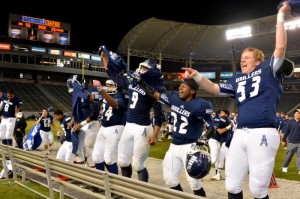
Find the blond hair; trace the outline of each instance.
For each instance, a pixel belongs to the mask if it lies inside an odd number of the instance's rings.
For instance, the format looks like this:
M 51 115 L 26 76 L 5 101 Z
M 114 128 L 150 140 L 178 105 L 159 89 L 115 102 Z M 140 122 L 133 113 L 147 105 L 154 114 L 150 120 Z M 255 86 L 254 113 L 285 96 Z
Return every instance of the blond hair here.
M 264 57 L 264 53 L 260 50 L 256 48 L 248 47 L 249 48 L 245 48 L 242 53 L 247 52 L 253 52 L 255 61 L 264 61 L 265 55 Z

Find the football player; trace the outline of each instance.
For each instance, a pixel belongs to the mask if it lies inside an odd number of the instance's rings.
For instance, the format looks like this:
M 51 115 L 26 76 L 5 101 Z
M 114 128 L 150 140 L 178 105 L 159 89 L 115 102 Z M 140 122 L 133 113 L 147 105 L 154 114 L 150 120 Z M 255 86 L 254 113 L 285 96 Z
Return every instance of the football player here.
M 184 170 L 189 184 L 195 195 L 206 197 L 206 194 L 201 183 L 200 179 L 191 177 L 188 173 L 185 167 L 187 156 L 192 147 L 200 138 L 206 140 L 214 135 L 215 131 L 212 118 L 212 106 L 210 102 L 196 97 L 198 86 L 196 82 L 192 79 L 185 79 L 180 86 L 178 92 L 173 92 L 169 95 L 163 93 L 161 94 L 142 81 L 139 82 L 144 91 L 155 99 L 171 107 L 171 114 L 174 118 L 173 137 L 172 142 L 163 160 L 163 175 L 165 182 L 170 188 L 181 191 L 183 190 L 180 184 L 180 175 L 183 168 Z M 204 124 L 206 127 L 207 131 L 204 136 L 202 134 Z M 201 168 L 197 168 L 198 172 L 202 172 Z M 207 168 L 210 168 L 210 160 Z
M 97 134 L 100 128 L 100 124 L 98 120 L 98 117 L 100 109 L 100 101 L 103 99 L 95 87 L 88 87 L 85 85 L 85 81 L 81 76 L 77 75 L 73 75 L 73 77 L 67 80 L 68 91 L 73 93 L 72 106 L 72 112 L 73 116 L 71 121 L 68 125 L 68 128 L 72 128 L 72 140 L 73 148 L 72 153 L 75 154 L 75 159 L 74 163 L 81 164 L 85 163 L 89 167 L 95 167 L 94 163 L 92 159 L 92 153 Z
M 2 114 L 2 118 L 0 126 L 0 140 L 2 140 L 2 144 L 12 146 L 13 142 L 13 134 L 16 121 L 16 114 L 23 103 L 23 100 L 19 97 L 15 96 L 13 90 L 8 90 L 6 94 L 2 95 L 2 92 L 1 95 L 0 111 Z
M 103 109 L 101 121 L 102 125 L 97 135 L 96 141 L 94 145 L 94 148 L 92 156 L 96 167 L 96 169 L 104 171 L 105 166 L 110 173 L 118 174 L 118 167 L 116 161 L 117 160 L 118 144 L 124 129 L 125 122 L 125 118 L 128 104 L 128 97 L 127 92 L 122 91 L 118 91 L 118 88 L 114 81 L 110 79 L 106 81 L 106 87 L 102 87 L 100 81 L 94 80 L 93 85 L 97 87 L 103 98 L 103 104 L 102 102 Z
M 155 144 L 161 126 L 164 119 L 164 115 L 162 111 L 162 105 L 146 94 L 139 86 L 136 82 L 131 79 L 119 74 L 125 65 L 121 57 L 107 50 L 105 46 L 100 46 L 100 53 L 107 73 L 112 80 L 121 88 L 128 91 L 129 98 L 126 123 L 123 133 L 119 142 L 118 151 L 118 156 L 117 160 L 118 164 L 121 168 L 122 175 L 128 177 L 132 177 L 132 169 L 138 173 L 138 179 L 141 181 L 148 182 L 149 176 L 145 163 L 149 153 L 150 148 L 150 144 Z M 160 89 L 165 90 L 161 77 L 161 73 L 157 70 L 155 60 L 147 60 L 141 63 L 140 63 L 135 75 L 143 76 L 147 78 L 148 82 L 152 84 L 156 84 Z M 152 106 L 155 114 L 154 119 L 155 123 L 153 128 L 150 119 L 150 111 Z
M 40 135 L 42 139 L 43 145 L 44 143 L 44 149 L 46 150 L 46 154 L 49 154 L 51 150 L 51 146 L 52 146 L 54 141 L 54 137 L 52 132 L 51 130 L 51 126 L 56 130 L 58 130 L 55 124 L 54 125 L 53 117 L 54 116 L 50 115 L 47 108 L 43 108 L 42 111 L 40 118 L 35 122 L 35 126 L 36 125 L 40 124 Z
M 60 134 L 60 139 L 64 139 L 64 141 L 62 145 L 60 147 L 57 153 L 56 158 L 59 159 L 64 160 L 68 162 L 72 162 L 74 157 L 74 154 L 72 154 L 72 145 L 71 134 L 71 130 L 72 129 L 68 128 L 68 124 L 71 120 L 72 118 L 69 116 L 64 115 L 62 110 L 58 109 L 54 111 L 54 119 L 60 122 L 61 128 L 63 132 L 63 133 Z
M 274 167 L 275 158 L 279 145 L 280 139 L 277 131 L 276 114 L 276 107 L 283 91 L 282 86 L 282 77 L 292 75 L 294 65 L 291 61 L 284 59 L 287 42 L 286 33 L 284 25 L 284 21 L 285 15 L 290 13 L 291 9 L 287 1 L 283 1 L 278 11 L 277 17 L 275 49 L 273 55 L 270 59 L 264 61 L 264 55 L 262 51 L 255 48 L 247 48 L 243 50 L 240 61 L 242 74 L 235 75 L 229 79 L 226 84 L 217 84 L 204 77 L 195 70 L 188 68 L 184 68 L 186 77 L 195 79 L 199 86 L 203 89 L 212 94 L 217 95 L 221 93 L 226 93 L 233 96 L 238 106 L 238 124 L 237 129 L 234 134 L 229 149 L 227 159 L 225 165 L 225 173 L 226 177 L 225 182 L 229 199 L 243 199 L 243 194 L 242 189 L 244 180 L 249 171 L 249 187 L 250 191 L 255 198 L 268 199 L 268 188 Z

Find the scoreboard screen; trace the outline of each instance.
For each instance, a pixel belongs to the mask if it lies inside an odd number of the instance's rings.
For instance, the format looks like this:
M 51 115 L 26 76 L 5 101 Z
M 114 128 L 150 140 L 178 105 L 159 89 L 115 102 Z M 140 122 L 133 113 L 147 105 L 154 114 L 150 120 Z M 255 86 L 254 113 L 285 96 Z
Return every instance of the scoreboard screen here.
M 20 15 L 11 13 L 9 16 L 9 29 L 8 31 L 9 37 L 15 38 L 26 39 L 36 41 L 40 41 L 48 43 L 52 43 L 64 45 L 70 45 L 70 39 L 71 25 L 67 23 L 60 22 L 51 20 Z

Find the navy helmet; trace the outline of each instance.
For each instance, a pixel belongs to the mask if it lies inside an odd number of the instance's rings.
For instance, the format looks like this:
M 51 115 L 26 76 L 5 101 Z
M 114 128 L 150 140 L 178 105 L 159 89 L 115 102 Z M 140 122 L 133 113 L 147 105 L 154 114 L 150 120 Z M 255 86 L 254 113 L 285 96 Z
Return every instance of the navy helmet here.
M 187 152 L 186 165 L 186 169 L 189 176 L 193 178 L 200 179 L 204 177 L 209 173 L 211 166 L 211 158 L 210 154 L 206 151 L 198 149 L 199 150 L 193 150 L 188 153 Z

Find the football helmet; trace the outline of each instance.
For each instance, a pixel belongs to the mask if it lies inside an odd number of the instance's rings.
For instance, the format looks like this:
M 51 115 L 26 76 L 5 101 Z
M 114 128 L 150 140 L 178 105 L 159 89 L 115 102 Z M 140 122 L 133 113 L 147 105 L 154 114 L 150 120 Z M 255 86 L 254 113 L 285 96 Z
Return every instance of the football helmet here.
M 203 147 L 200 148 L 197 146 L 194 147 L 193 146 L 191 151 L 187 153 L 186 164 L 186 169 L 189 176 L 193 178 L 200 179 L 204 177 L 209 173 L 211 166 L 211 157 L 209 153 L 208 154 L 208 149 Z M 206 149 L 207 151 L 203 150 Z
M 139 67 L 138 67 L 136 72 L 139 74 L 143 74 L 147 72 L 148 71 L 146 71 L 141 67 L 145 67 L 149 69 L 152 68 L 157 68 L 157 66 L 156 62 L 152 59 L 148 59 L 144 61 L 139 64 Z
M 71 93 L 72 93 L 74 89 L 74 85 L 72 84 L 76 83 L 80 85 L 85 85 L 85 79 L 83 79 L 81 75 L 74 75 L 68 79 L 67 80 L 67 84 L 68 92 Z
M 107 81 L 106 79 L 105 85 L 106 83 L 106 87 L 105 89 L 108 94 L 116 94 L 117 92 L 117 87 L 118 89 L 117 85 L 113 80 L 109 79 Z

